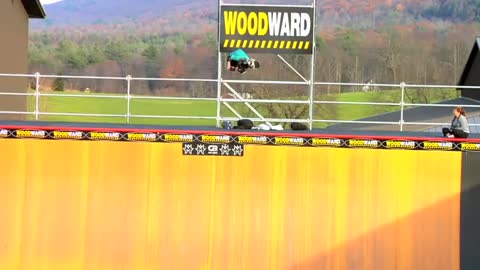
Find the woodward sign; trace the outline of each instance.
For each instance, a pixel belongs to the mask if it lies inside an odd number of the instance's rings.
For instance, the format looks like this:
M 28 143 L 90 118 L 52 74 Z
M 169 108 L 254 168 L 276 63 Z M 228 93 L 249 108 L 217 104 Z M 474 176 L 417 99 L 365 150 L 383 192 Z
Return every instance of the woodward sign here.
M 220 52 L 229 52 L 238 48 L 244 49 L 248 52 L 265 53 L 282 53 L 311 54 L 313 46 L 313 8 L 307 7 L 243 6 L 221 6 L 220 33 Z

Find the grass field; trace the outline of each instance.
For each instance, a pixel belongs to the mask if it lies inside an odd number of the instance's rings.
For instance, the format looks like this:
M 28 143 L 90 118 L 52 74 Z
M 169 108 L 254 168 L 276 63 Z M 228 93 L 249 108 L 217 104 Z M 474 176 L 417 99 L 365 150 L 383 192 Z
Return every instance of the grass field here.
M 40 111 L 48 113 L 67 113 L 125 115 L 127 114 L 127 100 L 124 98 L 102 98 L 58 97 L 41 97 L 40 102 Z M 131 114 L 140 115 L 187 116 L 216 116 L 216 103 L 208 101 L 153 100 L 136 99 L 131 101 Z M 104 117 L 90 116 L 72 116 L 42 115 L 39 120 L 50 121 L 89 122 L 118 123 L 126 123 L 126 117 L 116 117 L 108 116 Z M 137 124 L 187 125 L 202 125 L 215 123 L 215 120 L 181 119 L 136 118 L 131 118 L 130 123 Z M 29 102 L 29 107 L 32 112 L 35 106 L 34 98 L 32 97 Z M 89 94 L 83 94 L 87 97 Z
M 40 98 L 40 113 L 70 113 L 93 114 L 112 114 L 127 115 L 127 101 L 124 97 L 114 98 L 104 98 L 90 97 L 94 94 L 82 93 L 74 93 L 82 95 L 82 97 L 50 96 Z M 183 116 L 199 116 L 216 117 L 216 101 L 203 101 L 132 99 L 130 105 L 131 114 L 138 115 Z M 382 113 L 399 110 L 399 106 L 332 104 L 314 105 L 314 119 L 343 120 L 350 120 L 362 118 Z M 400 102 L 401 92 L 394 90 L 389 91 L 345 93 L 323 96 L 321 100 L 355 102 Z M 215 125 L 215 120 L 191 119 L 193 118 L 179 119 L 140 118 L 132 117 L 129 123 L 136 124 L 169 125 Z M 111 116 L 99 117 L 41 115 L 39 120 L 48 121 L 89 122 L 118 123 L 126 123 L 126 116 L 116 117 Z M 440 96 L 438 91 L 429 101 L 435 102 L 449 98 L 457 97 L 455 91 L 445 89 Z M 256 117 L 244 104 L 232 103 L 233 107 L 244 117 Z M 276 118 L 268 113 L 268 105 L 256 104 L 256 108 L 265 118 Z M 35 110 L 35 97 L 31 96 L 28 101 L 29 112 Z M 281 105 L 273 107 L 275 111 L 292 109 L 294 105 Z M 226 107 L 222 105 L 222 116 L 235 116 Z M 316 127 L 324 127 L 326 124 L 316 124 Z M 54 92 L 61 95 L 67 94 L 60 92 Z

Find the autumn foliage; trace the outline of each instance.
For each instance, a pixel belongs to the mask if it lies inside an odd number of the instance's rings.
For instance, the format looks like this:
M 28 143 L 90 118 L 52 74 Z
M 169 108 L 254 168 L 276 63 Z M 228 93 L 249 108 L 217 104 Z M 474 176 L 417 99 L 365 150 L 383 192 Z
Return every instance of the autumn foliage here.
M 452 84 L 457 83 L 480 26 L 476 23 L 480 8 L 473 0 L 323 0 L 318 2 L 318 15 L 316 39 L 317 46 L 316 81 L 345 82 L 411 83 Z M 160 16 L 146 16 L 113 24 L 101 23 L 78 26 L 52 27 L 45 30 L 33 29 L 30 36 L 30 71 L 53 74 L 120 76 L 179 78 L 217 78 L 216 32 L 216 1 L 206 0 L 202 6 L 196 1 L 184 1 L 182 8 Z M 216 95 L 216 84 L 194 84 L 151 81 L 147 83 L 137 83 L 134 90 L 140 93 L 165 93 L 183 95 L 200 95 L 199 88 L 206 95 Z M 283 66 L 279 60 L 270 55 L 256 55 L 262 64 L 261 71 L 245 75 L 248 79 L 299 80 L 297 76 Z M 65 81 L 65 88 L 89 89 L 107 92 L 124 92 L 125 85 L 121 82 L 93 82 Z M 309 59 L 301 56 L 285 56 L 298 70 L 307 76 Z M 158 1 L 139 1 L 138 5 L 150 4 L 153 8 Z M 120 10 L 128 1 L 119 1 L 117 6 Z M 226 73 L 226 77 L 235 78 L 236 74 Z M 263 0 L 267 4 L 273 1 Z M 279 0 L 274 3 L 283 3 Z

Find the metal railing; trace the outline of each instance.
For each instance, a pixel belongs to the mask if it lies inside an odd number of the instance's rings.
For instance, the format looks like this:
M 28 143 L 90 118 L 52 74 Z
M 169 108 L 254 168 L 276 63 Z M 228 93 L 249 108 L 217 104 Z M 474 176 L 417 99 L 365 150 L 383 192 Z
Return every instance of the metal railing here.
M 43 75 L 37 73 L 33 74 L 0 74 L 0 80 L 5 77 L 23 77 L 35 80 L 35 87 L 31 93 L 9 92 L 0 92 L 0 96 L 33 96 L 35 101 L 34 111 L 13 111 L 3 110 L 0 106 L 0 114 L 32 115 L 37 121 L 42 116 L 84 117 L 111 118 L 124 118 L 126 123 L 131 123 L 132 118 L 155 119 L 189 119 L 216 120 L 217 124 L 225 120 L 230 120 L 234 121 L 243 118 L 240 113 L 233 108 L 229 103 L 244 103 L 257 117 L 247 117 L 255 122 L 269 122 L 286 123 L 299 122 L 304 123 L 343 124 L 397 125 L 401 132 L 407 125 L 430 126 L 451 125 L 447 122 L 406 122 L 404 114 L 407 108 L 422 107 L 447 107 L 462 106 L 466 108 L 480 108 L 480 101 L 478 105 L 466 104 L 431 104 L 406 102 L 406 91 L 413 88 L 420 89 L 480 89 L 478 86 L 428 85 L 408 84 L 404 83 L 396 84 L 374 84 L 319 82 L 312 83 L 316 87 L 348 87 L 363 88 L 367 86 L 375 88 L 389 88 L 381 91 L 401 90 L 400 99 L 387 102 L 355 101 L 317 100 L 314 92 L 318 92 L 313 87 L 308 98 L 303 100 L 262 99 L 244 98 L 229 85 L 230 83 L 274 85 L 302 85 L 307 87 L 313 85 L 305 79 L 301 81 L 280 81 L 246 80 L 205 79 L 183 78 L 136 78 L 129 75 L 125 77 L 72 76 L 64 75 Z M 398 107 L 400 114 L 399 119 L 394 121 L 376 121 L 352 119 L 347 120 L 333 119 L 318 119 L 314 113 L 309 113 L 309 116 L 302 119 L 274 118 L 266 118 L 250 104 L 293 104 L 309 106 L 309 111 L 313 112 L 313 106 L 319 105 L 380 106 Z M 223 98 L 220 90 L 216 98 L 180 97 L 136 95 L 132 94 L 132 84 L 135 81 L 195 82 L 201 82 L 221 84 L 234 94 L 234 98 Z M 208 116 L 190 115 L 165 115 L 133 114 L 131 110 L 132 106 L 132 100 L 166 100 L 205 101 L 216 102 L 219 107 L 221 103 L 235 115 L 235 117 L 222 116 L 217 110 L 217 115 Z M 47 112 L 41 110 L 40 101 L 41 97 L 69 97 L 90 99 L 94 98 L 115 100 L 114 99 L 126 100 L 125 114 L 119 114 L 64 112 Z M 41 91 L 40 79 L 45 78 L 110 80 L 125 81 L 126 85 L 125 94 L 102 94 L 98 93 L 86 94 L 64 93 L 46 93 Z M 470 124 L 470 126 L 480 126 L 480 124 Z

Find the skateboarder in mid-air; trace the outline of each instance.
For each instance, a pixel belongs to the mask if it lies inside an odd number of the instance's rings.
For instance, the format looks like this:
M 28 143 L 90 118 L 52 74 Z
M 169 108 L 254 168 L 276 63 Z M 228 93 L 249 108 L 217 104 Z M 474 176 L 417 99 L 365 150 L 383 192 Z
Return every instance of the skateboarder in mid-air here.
M 237 71 L 241 74 L 244 74 L 246 72 L 248 68 L 255 69 L 259 68 L 260 67 L 260 63 L 256 60 L 250 57 L 246 52 L 241 49 L 237 49 L 233 51 L 232 51 L 227 58 L 227 69 L 233 72 L 233 71 Z

